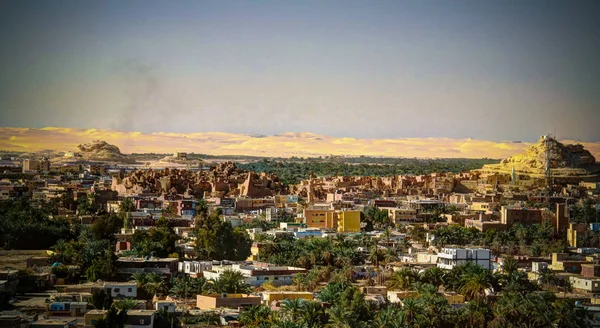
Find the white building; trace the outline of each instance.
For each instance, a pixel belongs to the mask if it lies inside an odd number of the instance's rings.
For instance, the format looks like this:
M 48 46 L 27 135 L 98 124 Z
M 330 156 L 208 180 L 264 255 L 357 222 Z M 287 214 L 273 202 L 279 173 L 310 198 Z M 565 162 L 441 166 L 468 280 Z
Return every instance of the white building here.
M 307 269 L 292 267 L 280 266 L 264 263 L 255 262 L 254 264 L 238 264 L 213 266 L 211 270 L 204 271 L 203 276 L 207 279 L 218 279 L 222 273 L 227 270 L 233 270 L 241 272 L 244 275 L 246 283 L 252 286 L 259 286 L 266 282 L 271 282 L 276 285 L 291 285 L 298 273 L 305 273 Z
M 543 270 L 547 270 L 549 266 L 550 265 L 546 262 L 532 262 L 532 272 L 538 273 Z
M 134 282 L 108 282 L 104 283 L 104 290 L 108 293 L 110 293 L 111 297 L 116 298 L 137 298 L 137 284 L 134 280 Z
M 486 269 L 491 270 L 491 251 L 488 249 L 476 248 L 443 248 L 437 255 L 438 258 L 437 267 L 452 270 L 455 266 L 471 262 L 481 266 Z
M 244 224 L 244 219 L 240 217 L 232 216 L 224 216 L 223 219 L 224 222 L 229 222 L 232 226 L 234 228 L 238 227 Z
M 206 261 L 200 262 L 202 261 L 183 261 L 178 263 L 178 271 L 190 275 L 196 275 L 200 274 L 201 275 L 203 271 L 208 271 L 212 269 L 212 262 Z
M 176 309 L 176 305 L 175 302 L 169 301 L 157 301 L 155 304 L 155 308 L 158 312 L 159 311 L 163 310 L 169 313 L 174 313 Z

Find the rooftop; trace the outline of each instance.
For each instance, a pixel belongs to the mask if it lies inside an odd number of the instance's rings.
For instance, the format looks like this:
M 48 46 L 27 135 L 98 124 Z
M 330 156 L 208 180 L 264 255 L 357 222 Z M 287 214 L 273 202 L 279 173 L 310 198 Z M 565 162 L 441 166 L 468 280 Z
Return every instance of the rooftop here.
M 156 313 L 156 310 L 144 310 L 138 309 L 140 310 L 128 310 L 127 313 L 128 316 L 145 316 L 152 315 Z

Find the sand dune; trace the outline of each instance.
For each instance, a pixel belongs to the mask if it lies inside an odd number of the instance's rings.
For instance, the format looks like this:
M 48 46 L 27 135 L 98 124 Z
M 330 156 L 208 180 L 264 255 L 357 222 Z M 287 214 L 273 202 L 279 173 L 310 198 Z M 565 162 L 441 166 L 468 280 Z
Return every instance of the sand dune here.
M 324 155 L 333 155 L 437 158 L 480 158 L 484 157 L 495 158 L 503 158 L 524 151 L 532 143 L 500 142 L 470 139 L 428 138 L 375 139 L 340 138 L 304 132 L 286 133 L 268 136 L 254 136 L 216 132 L 182 133 L 147 133 L 92 129 L 78 129 L 53 127 L 41 128 L 22 128 L 0 127 L 0 150 L 31 152 L 45 150 L 61 151 L 76 150 L 78 144 L 85 143 L 95 140 L 103 140 L 118 146 L 123 153 L 168 153 L 180 151 L 218 155 L 276 156 L 285 157 L 297 156 L 308 157 Z M 600 158 L 600 143 L 580 142 L 597 158 Z M 574 141 L 563 140 L 562 143 L 574 143 Z

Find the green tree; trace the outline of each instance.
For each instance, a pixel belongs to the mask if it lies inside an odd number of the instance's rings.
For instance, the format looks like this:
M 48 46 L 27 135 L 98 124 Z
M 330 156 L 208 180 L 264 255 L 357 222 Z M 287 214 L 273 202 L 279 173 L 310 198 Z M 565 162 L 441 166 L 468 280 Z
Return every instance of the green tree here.
M 391 275 L 389 280 L 386 283 L 389 289 L 406 290 L 412 287 L 414 283 L 419 282 L 419 277 L 418 272 L 410 268 L 401 268 L 400 270 L 396 271 Z
M 215 293 L 249 293 L 251 290 L 251 286 L 246 283 L 244 275 L 240 271 L 228 269 L 222 272 L 218 278 L 214 279 L 208 281 L 207 287 L 210 292 Z
M 246 260 L 250 254 L 250 250 L 252 242 L 244 229 L 233 229 L 230 223 L 221 221 L 218 215 L 212 215 L 200 220 L 199 219 L 195 232 L 197 237 L 196 242 L 196 251 L 200 260 Z

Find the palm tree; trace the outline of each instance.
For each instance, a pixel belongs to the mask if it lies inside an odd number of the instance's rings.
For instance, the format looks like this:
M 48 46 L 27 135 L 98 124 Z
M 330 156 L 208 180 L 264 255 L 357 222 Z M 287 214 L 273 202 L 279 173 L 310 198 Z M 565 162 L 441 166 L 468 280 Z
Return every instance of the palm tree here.
M 279 328 L 303 328 L 307 327 L 300 323 L 288 320 L 283 320 L 285 321 L 280 321 L 280 322 L 274 325 L 274 327 Z
M 132 277 L 137 283 L 137 287 L 138 289 L 143 288 L 143 287 L 148 281 L 148 273 L 142 272 L 137 272 L 133 274 Z
M 514 257 L 510 256 L 504 258 L 502 264 L 501 268 L 503 272 L 507 275 L 511 275 L 512 274 L 518 270 L 518 262 Z
M 280 314 L 284 320 L 297 321 L 299 318 L 303 310 L 303 306 L 304 300 L 302 299 L 286 299 L 281 303 Z
M 414 270 L 410 268 L 403 268 L 398 271 L 395 271 L 387 282 L 388 288 L 393 289 L 406 290 L 411 287 L 414 283 L 418 281 L 418 273 Z
M 302 310 L 300 314 L 301 315 L 300 322 L 307 327 L 317 327 L 321 325 L 323 314 L 324 314 L 323 309 L 320 303 L 315 301 L 304 301 L 302 304 Z
M 213 279 L 209 282 L 208 287 L 209 290 L 214 293 L 249 293 L 251 290 L 251 286 L 246 283 L 244 275 L 240 271 L 228 269 L 223 271 L 219 277 L 220 278 Z
M 258 305 L 245 309 L 240 313 L 239 318 L 239 323 L 247 327 L 261 327 L 266 324 L 268 325 L 264 327 L 269 327 L 273 325 L 274 321 L 273 314 L 269 307 L 262 305 Z
M 176 277 L 172 277 L 171 282 L 172 287 L 169 292 L 177 297 L 188 298 L 189 295 L 194 295 L 202 294 L 206 284 L 206 279 L 202 277 L 196 278 L 192 278 L 187 275 Z
M 430 268 L 426 270 L 420 274 L 420 280 L 424 282 L 432 285 L 438 287 L 442 285 L 443 285 L 445 272 L 444 270 L 436 266 Z
M 127 311 L 134 308 L 138 303 L 139 302 L 135 299 L 122 299 L 115 301 L 113 304 L 116 308 L 123 311 Z
M 353 321 L 354 317 L 352 312 L 340 306 L 336 305 L 326 311 L 329 316 L 329 320 L 331 324 L 338 328 L 353 328 Z
M 406 327 L 404 313 L 397 308 L 392 306 L 388 306 L 383 309 L 377 312 L 376 316 L 372 323 L 371 323 L 374 328 L 387 328 Z
M 418 322 L 422 316 L 424 310 L 422 306 L 416 299 L 412 298 L 407 299 L 403 300 L 403 305 L 402 309 L 403 317 L 405 318 L 406 326 L 409 327 L 414 327 Z
M 485 290 L 492 287 L 492 277 L 490 273 L 486 270 L 481 270 L 481 271 L 468 274 L 463 277 L 463 283 L 461 291 L 468 299 L 482 299 L 485 295 Z
M 461 314 L 462 323 L 468 327 L 478 327 L 483 328 L 487 327 L 488 322 L 493 318 L 493 314 L 489 304 L 482 300 L 477 300 L 466 303 Z
M 552 286 L 556 285 L 558 283 L 558 279 L 556 275 L 552 270 L 545 268 L 542 269 L 538 271 L 538 282 L 542 285 L 544 289 L 549 289 L 551 285 Z
M 553 305 L 555 314 L 554 325 L 557 327 L 566 328 L 587 327 L 591 327 L 590 320 L 593 315 L 588 313 L 586 309 L 580 306 L 576 306 L 571 300 L 565 299 L 561 299 L 556 301 L 555 301 Z
M 150 273 L 146 275 L 147 281 L 145 285 L 144 284 L 144 289 L 151 295 L 156 296 L 159 292 L 163 293 L 167 291 L 165 281 L 162 275 L 155 273 Z

